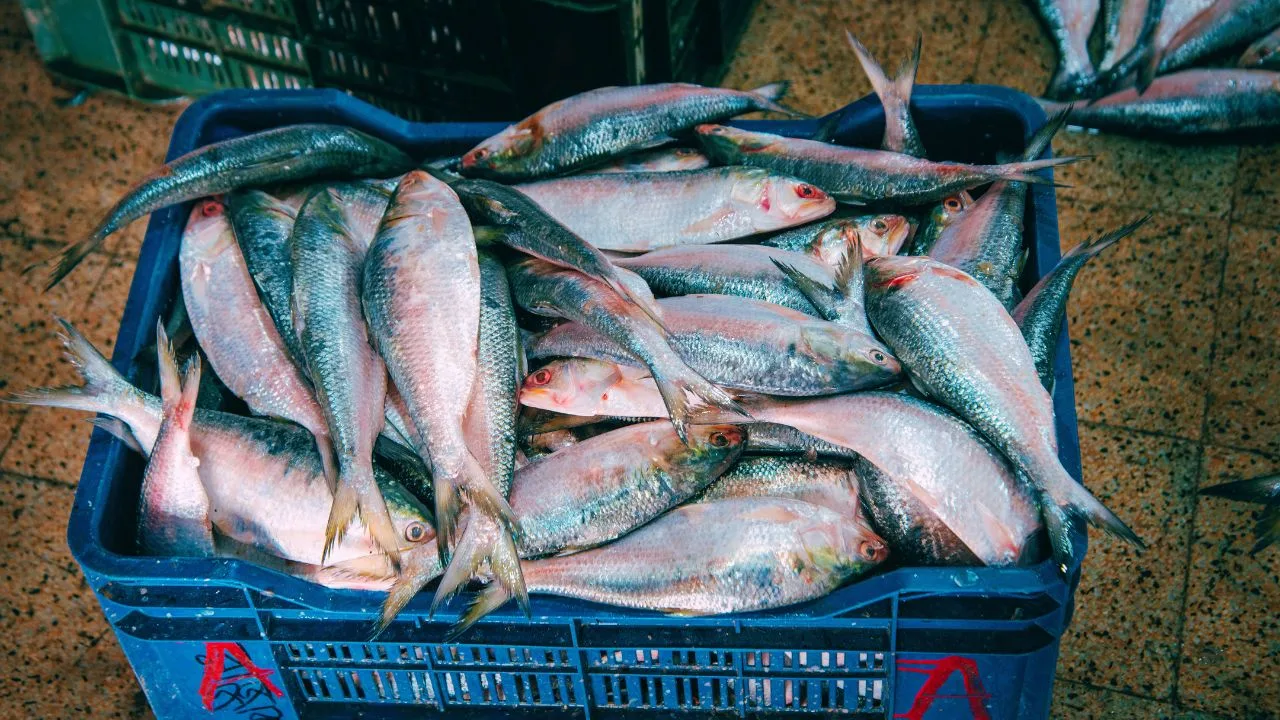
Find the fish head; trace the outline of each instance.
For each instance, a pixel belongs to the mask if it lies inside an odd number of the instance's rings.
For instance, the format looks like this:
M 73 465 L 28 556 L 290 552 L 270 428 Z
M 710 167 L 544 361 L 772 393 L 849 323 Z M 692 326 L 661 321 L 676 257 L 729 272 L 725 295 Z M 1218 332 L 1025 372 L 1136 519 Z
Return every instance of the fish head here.
M 518 169 L 526 158 L 533 153 L 540 141 L 541 135 L 537 127 L 526 123 L 509 126 L 495 135 L 485 140 L 462 156 L 460 163 L 461 168 L 465 174 L 483 175 Z
M 758 211 L 772 220 L 764 228 L 783 227 L 801 224 L 831 214 L 835 209 L 835 200 L 816 186 L 791 177 L 767 174 L 760 181 L 760 191 L 757 201 Z
M 399 539 L 399 549 L 403 552 L 426 545 L 436 537 L 431 512 L 410 492 L 401 483 L 391 482 L 378 482 Z
M 228 213 L 221 196 L 197 200 L 193 207 L 183 237 L 183 247 L 195 250 L 203 255 L 213 255 L 236 245 Z
M 783 138 L 765 133 L 754 133 L 722 125 L 704 124 L 695 127 L 695 134 L 709 156 L 722 163 L 732 163 L 745 154 L 762 152 Z
M 862 519 L 844 517 L 824 507 L 802 507 L 798 504 L 789 504 L 788 522 L 798 542 L 797 555 L 801 567 L 819 576 L 843 578 L 863 573 L 886 560 L 889 554 L 888 544 Z
M 955 194 L 946 197 L 931 211 L 930 218 L 933 223 L 944 228 L 953 223 L 973 202 L 972 196 L 966 191 L 963 190 Z
M 1274 57 L 1280 50 L 1280 32 L 1275 32 L 1257 41 L 1244 52 L 1237 63 L 1240 68 L 1251 68 L 1261 66 L 1265 63 L 1274 62 Z
M 856 218 L 856 231 L 864 252 L 864 257 L 875 255 L 894 255 L 899 251 L 906 240 L 910 230 L 910 225 L 906 217 L 896 214 L 885 214 L 867 215 Z
M 901 364 L 888 348 L 871 334 L 836 324 L 821 322 L 809 324 L 800 331 L 808 350 L 815 356 L 833 364 L 841 371 L 837 374 L 846 376 L 842 381 L 851 387 L 870 388 L 886 384 L 900 376 L 902 369 Z
M 701 169 L 709 166 L 711 160 L 705 155 L 694 148 L 676 148 L 671 151 L 669 161 L 650 169 L 657 170 L 670 170 L 675 171 Z
M 618 364 L 593 359 L 571 358 L 555 360 L 526 376 L 520 389 L 519 400 L 522 405 L 572 415 L 595 416 L 601 403 L 607 401 L 610 390 L 624 378 Z
M 686 443 L 678 445 L 671 458 L 672 464 L 696 467 L 713 476 L 718 475 L 740 456 L 745 446 L 747 435 L 746 430 L 741 426 L 729 424 L 718 424 L 714 425 L 693 425 L 688 428 Z

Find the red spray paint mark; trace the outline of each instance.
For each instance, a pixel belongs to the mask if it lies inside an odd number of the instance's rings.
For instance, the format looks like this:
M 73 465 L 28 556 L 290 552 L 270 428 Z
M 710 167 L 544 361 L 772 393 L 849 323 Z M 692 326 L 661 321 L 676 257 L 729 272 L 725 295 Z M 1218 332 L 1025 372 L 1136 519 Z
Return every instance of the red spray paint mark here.
M 898 659 L 898 671 L 925 674 L 928 678 L 915 695 L 911 708 L 905 713 L 895 713 L 894 717 L 910 720 L 923 720 L 925 714 L 937 698 L 968 698 L 973 720 L 991 720 L 984 702 L 991 697 L 982 685 L 976 662 L 970 658 L 958 656 L 948 656 L 937 660 L 921 659 Z M 954 672 L 961 672 L 965 691 L 965 695 L 938 695 L 938 691 Z M 902 667 L 905 665 L 914 665 L 919 667 Z
M 229 684 L 234 684 L 249 677 L 253 677 L 262 683 L 265 689 L 277 697 L 283 697 L 283 692 L 268 679 L 274 670 L 256 667 L 240 643 L 222 642 L 207 642 L 206 647 L 203 677 L 200 684 L 199 693 L 206 710 L 212 712 L 218 687 Z M 223 677 L 226 654 L 240 665 L 244 672 L 230 677 Z

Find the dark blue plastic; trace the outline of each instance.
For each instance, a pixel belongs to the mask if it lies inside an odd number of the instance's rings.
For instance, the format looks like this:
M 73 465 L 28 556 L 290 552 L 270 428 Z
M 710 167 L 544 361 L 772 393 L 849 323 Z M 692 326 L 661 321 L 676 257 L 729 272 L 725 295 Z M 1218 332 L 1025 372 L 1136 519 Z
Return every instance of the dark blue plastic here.
M 213 715 L 265 717 L 419 717 L 448 711 L 450 717 L 772 716 L 841 714 L 853 717 L 1040 719 L 1048 713 L 1059 639 L 1070 619 L 1077 566 L 1066 583 L 1048 563 L 1023 569 L 954 568 L 898 569 L 858 582 L 817 601 L 781 610 L 712 618 L 682 619 L 552 597 L 534 597 L 532 621 L 506 607 L 469 630 L 461 644 L 441 643 L 454 611 L 427 620 L 427 596 L 419 596 L 376 642 L 367 641 L 379 594 L 325 589 L 242 561 L 138 557 L 130 554 L 142 460 L 108 435 L 95 430 L 69 522 L 68 541 L 159 718 L 183 718 Z M 171 139 L 170 158 L 212 142 L 276 126 L 306 122 L 343 123 L 367 131 L 424 158 L 458 154 L 503 127 L 499 124 L 411 124 L 336 91 L 228 91 L 198 100 L 180 117 Z M 916 89 L 912 102 L 923 138 L 935 156 L 987 162 L 999 151 L 1017 151 L 1045 116 L 1029 97 L 1008 89 L 985 86 L 925 86 Z M 154 386 L 146 358 L 156 318 L 167 308 L 177 289 L 176 252 L 188 207 L 175 207 L 152 215 L 112 359 L 117 368 L 145 388 Z M 1027 287 L 1060 259 L 1053 188 L 1033 186 L 1027 209 Z M 1069 353 L 1065 333 L 1058 350 L 1055 404 L 1062 461 L 1078 479 L 1080 464 Z M 879 103 L 870 97 L 841 110 L 837 142 L 873 146 L 879 142 L 883 121 Z M 740 125 L 789 134 L 811 133 L 818 121 L 744 122 Z M 265 673 L 246 673 L 246 661 Z

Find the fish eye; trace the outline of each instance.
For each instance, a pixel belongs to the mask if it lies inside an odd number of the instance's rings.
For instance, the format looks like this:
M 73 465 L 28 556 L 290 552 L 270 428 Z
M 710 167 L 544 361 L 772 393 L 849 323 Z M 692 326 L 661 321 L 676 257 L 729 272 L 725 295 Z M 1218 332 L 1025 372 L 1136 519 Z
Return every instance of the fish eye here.
M 888 359 L 885 353 L 877 349 L 873 349 L 869 351 L 868 355 L 873 362 L 879 365 L 885 365 Z
M 544 368 L 539 370 L 530 376 L 530 383 L 534 385 L 545 385 L 551 381 L 553 374 L 549 369 Z
M 205 217 L 213 217 L 222 213 L 223 207 L 221 203 L 215 200 L 209 200 L 204 203 L 201 208 L 201 214 Z
M 872 223 L 872 227 L 875 232 L 880 233 L 885 232 L 888 228 L 888 224 L 884 221 L 879 218 Z
M 426 527 L 422 522 L 414 521 L 405 528 L 404 534 L 406 539 L 410 542 L 416 543 L 422 541 L 426 535 Z
M 722 448 L 727 446 L 731 443 L 729 439 L 722 431 L 716 431 L 709 436 L 709 441 L 711 445 Z
M 953 196 L 947 198 L 944 202 L 944 207 L 950 211 L 957 211 L 961 209 L 961 203 L 958 197 Z
M 862 541 L 859 546 L 859 552 L 861 556 L 868 560 L 873 561 L 879 560 L 882 555 L 883 551 L 882 547 L 876 543 L 868 541 Z
M 482 147 L 481 148 L 477 148 L 472 151 L 472 157 L 478 160 L 485 158 L 489 155 L 489 151 Z
M 809 184 L 800 184 L 795 188 L 796 195 L 805 199 L 811 199 L 819 197 L 822 195 L 821 191 Z

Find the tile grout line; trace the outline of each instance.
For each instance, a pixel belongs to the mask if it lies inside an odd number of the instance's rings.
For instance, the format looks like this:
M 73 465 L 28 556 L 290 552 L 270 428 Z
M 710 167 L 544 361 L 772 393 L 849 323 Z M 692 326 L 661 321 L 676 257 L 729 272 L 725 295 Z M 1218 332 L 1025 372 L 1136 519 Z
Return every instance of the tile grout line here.
M 1175 712 L 1183 709 L 1179 690 L 1187 622 L 1186 612 L 1189 604 L 1191 568 L 1196 538 L 1196 523 L 1198 515 L 1200 486 L 1207 471 L 1206 448 L 1209 444 L 1209 414 L 1211 406 L 1214 368 L 1218 350 L 1219 324 L 1222 315 L 1227 268 L 1231 251 L 1230 239 L 1234 230 L 1235 196 L 1234 187 L 1238 180 L 1241 151 L 1237 147 L 1236 156 L 1236 176 L 1228 205 L 1227 222 L 1227 242 L 1220 262 L 1211 339 L 1206 368 L 1209 375 L 1206 379 L 1195 482 L 1195 492 L 1191 499 L 1191 509 L 1186 536 L 1186 545 L 1181 606 L 1175 632 L 1175 654 L 1172 671 L 1172 700 Z
M 32 406 L 28 406 L 18 421 L 13 427 L 9 440 L 0 450 L 0 472 L 3 472 L 3 463 L 13 445 L 16 441 L 31 414 Z M 101 287 L 111 267 L 110 262 L 115 259 L 108 256 L 108 261 L 103 267 L 102 271 L 94 283 L 83 304 L 78 308 L 82 311 L 90 307 Z M 45 386 L 57 371 L 51 369 L 49 373 L 42 382 Z
M 980 27 L 979 48 L 973 64 L 965 82 L 977 82 L 977 75 L 986 51 L 988 47 L 989 29 L 994 19 L 996 11 L 996 7 L 995 3 L 1001 0 L 990 0 L 987 4 L 987 10 L 986 17 L 983 23 Z
M 0 471 L 0 481 L 9 480 L 21 480 L 43 485 L 74 489 L 78 488 L 78 483 L 69 482 L 52 478 L 9 471 Z
M 1191 438 L 1171 433 L 1085 419 L 1077 419 L 1078 425 L 1096 429 L 1125 432 L 1152 437 L 1199 445 L 1203 444 L 1243 453 L 1255 455 L 1274 461 L 1280 461 L 1280 456 L 1265 450 L 1238 446 L 1215 442 L 1204 442 Z

